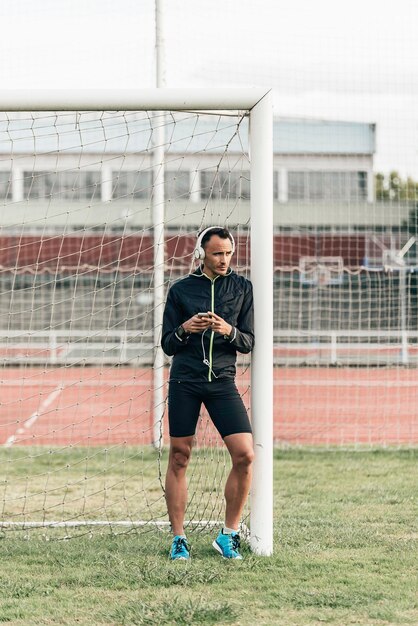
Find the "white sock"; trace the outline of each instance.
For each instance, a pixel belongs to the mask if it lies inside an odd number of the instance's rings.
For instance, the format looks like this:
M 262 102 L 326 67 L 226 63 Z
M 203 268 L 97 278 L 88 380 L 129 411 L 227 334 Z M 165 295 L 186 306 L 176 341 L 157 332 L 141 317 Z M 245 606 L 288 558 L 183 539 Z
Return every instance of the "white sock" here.
M 223 527 L 222 531 L 223 533 L 228 535 L 233 533 L 237 533 L 239 531 L 236 529 L 225 527 Z

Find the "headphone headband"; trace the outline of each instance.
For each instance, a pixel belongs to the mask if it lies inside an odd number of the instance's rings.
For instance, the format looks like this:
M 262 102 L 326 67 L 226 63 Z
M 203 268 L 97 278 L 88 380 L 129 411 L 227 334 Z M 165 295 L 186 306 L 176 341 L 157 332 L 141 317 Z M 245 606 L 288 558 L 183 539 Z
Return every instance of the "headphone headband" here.
M 205 229 L 199 234 L 194 252 L 194 256 L 196 260 L 204 260 L 205 256 L 205 251 L 202 245 L 202 241 L 205 235 L 212 230 L 219 230 L 217 229 L 227 230 L 221 226 L 212 226 Z M 233 236 L 228 230 L 228 237 L 232 245 L 232 255 L 235 251 L 235 242 Z

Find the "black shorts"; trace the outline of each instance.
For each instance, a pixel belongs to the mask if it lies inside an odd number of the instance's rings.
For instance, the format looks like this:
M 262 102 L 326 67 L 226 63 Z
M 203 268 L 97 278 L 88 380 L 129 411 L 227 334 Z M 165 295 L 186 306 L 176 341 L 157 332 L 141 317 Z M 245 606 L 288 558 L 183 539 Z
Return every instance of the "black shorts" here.
M 194 435 L 202 403 L 204 404 L 215 426 L 222 438 L 232 434 L 252 432 L 251 425 L 244 404 L 233 379 L 224 379 L 208 382 L 196 382 L 170 381 L 169 385 L 168 404 L 169 432 L 171 437 L 185 437 Z

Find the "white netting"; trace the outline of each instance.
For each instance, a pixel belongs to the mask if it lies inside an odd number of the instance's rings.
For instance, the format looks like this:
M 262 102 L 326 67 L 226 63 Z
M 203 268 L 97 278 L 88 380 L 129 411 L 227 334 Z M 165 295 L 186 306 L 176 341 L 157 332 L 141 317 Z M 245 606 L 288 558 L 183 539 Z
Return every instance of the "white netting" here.
M 280 408 L 279 418 L 275 422 L 275 440 L 286 445 L 338 445 L 349 446 L 416 445 L 418 441 L 418 422 L 415 409 L 418 390 L 415 373 L 418 361 L 416 321 L 417 317 L 417 265 L 410 234 L 407 230 L 399 232 L 401 221 L 399 214 L 393 216 L 398 225 L 391 236 L 354 230 L 355 218 L 347 205 L 345 220 L 351 223 L 351 230 L 344 224 L 334 233 L 316 227 L 307 232 L 305 228 L 278 236 L 282 246 L 276 246 L 275 297 L 275 362 L 281 373 L 275 388 Z M 372 220 L 378 208 L 371 204 L 368 208 Z M 304 213 L 304 207 L 294 207 L 295 217 Z
M 164 288 L 190 269 L 196 235 L 204 225 L 229 224 L 237 241 L 236 267 L 249 276 L 250 190 L 247 119 L 243 116 L 172 113 L 98 113 L 3 114 L 0 126 L 1 231 L 0 236 L 0 355 L 2 362 L 0 422 L 4 523 L 58 522 L 85 524 L 91 521 L 134 524 L 167 523 L 162 485 L 167 457 L 153 450 L 154 423 L 164 411 L 164 402 L 155 402 L 155 343 L 153 203 L 160 185 L 164 184 Z M 418 438 L 415 369 L 418 363 L 417 302 L 416 205 L 411 200 L 389 202 L 373 198 L 374 125 L 281 119 L 275 121 L 274 207 L 274 351 L 275 369 L 274 442 L 287 445 L 416 445 Z M 194 523 L 210 523 L 223 519 L 223 486 L 230 460 L 204 414 L 190 473 L 190 502 L 186 516 Z M 156 128 L 164 126 L 164 178 L 152 160 Z M 240 356 L 238 381 L 246 406 L 250 408 L 249 360 Z
M 168 524 L 163 487 L 166 459 L 165 386 L 168 370 L 166 359 L 163 368 L 163 402 L 155 406 L 155 361 L 153 196 L 164 178 L 165 291 L 175 279 L 189 271 L 197 234 L 203 225 L 224 224 L 232 228 L 237 244 L 234 266 L 248 276 L 249 191 L 248 124 L 244 115 L 231 116 L 184 113 L 105 112 L 95 113 L 3 113 L 0 119 L 0 176 L 1 184 L 0 251 L 0 357 L 2 361 L 0 423 L 3 504 L 0 525 L 5 529 L 55 524 L 71 535 L 110 524 L 111 528 L 146 528 Z M 191 524 L 209 525 L 223 521 L 223 486 L 231 461 L 204 410 L 189 475 L 190 499 L 186 515 Z M 237 383 L 249 408 L 249 359 L 240 358 Z M 152 157 L 156 127 L 164 125 L 164 162 L 155 167 Z M 156 443 L 153 424 L 164 416 Z

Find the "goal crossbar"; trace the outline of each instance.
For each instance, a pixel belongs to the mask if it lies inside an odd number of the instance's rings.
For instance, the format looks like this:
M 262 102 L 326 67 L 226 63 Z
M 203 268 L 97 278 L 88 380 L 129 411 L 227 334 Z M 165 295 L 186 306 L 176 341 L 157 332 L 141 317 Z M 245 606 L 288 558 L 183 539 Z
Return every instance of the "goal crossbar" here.
M 165 88 L 164 89 L 88 90 L 0 90 L 0 111 L 112 111 L 116 110 L 181 111 L 187 110 L 200 111 L 220 110 L 250 111 L 262 100 L 269 97 L 269 93 L 262 89 L 199 89 Z
M 272 474 L 273 432 L 273 198 L 273 119 L 271 93 L 263 89 L 165 89 L 124 90 L 20 90 L 0 91 L 0 111 L 6 112 L 17 111 L 128 111 L 231 111 L 248 112 L 250 133 L 251 215 L 251 278 L 254 290 L 256 343 L 252 358 L 251 388 L 251 410 L 253 425 L 255 453 L 254 472 L 251 492 L 250 543 L 254 553 L 269 556 L 273 549 L 273 478 Z

